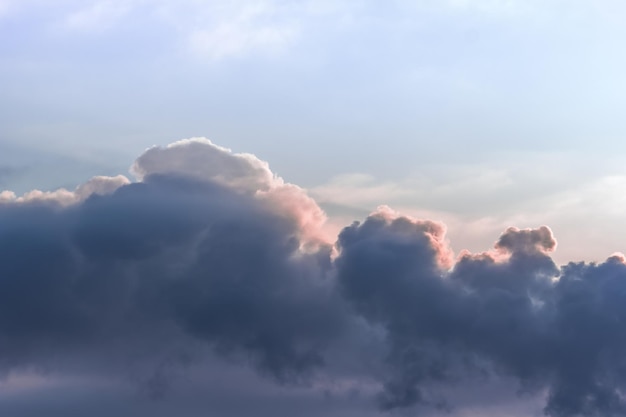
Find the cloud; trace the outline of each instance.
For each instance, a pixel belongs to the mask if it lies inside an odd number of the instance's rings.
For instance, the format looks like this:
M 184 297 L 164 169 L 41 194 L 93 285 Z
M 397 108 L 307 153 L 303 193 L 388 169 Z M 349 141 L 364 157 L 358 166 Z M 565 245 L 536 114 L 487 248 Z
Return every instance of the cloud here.
M 296 185 L 287 183 L 271 171 L 268 163 L 251 154 L 243 153 L 234 153 L 229 149 L 216 145 L 206 138 L 195 138 L 174 143 L 164 148 L 154 147 L 148 150 L 135 161 L 130 171 L 139 179 L 156 174 L 177 174 L 195 178 L 199 180 L 215 182 L 241 193 L 252 195 L 272 206 L 279 212 L 296 222 L 299 230 L 308 240 L 314 241 L 328 239 L 323 228 L 326 218 L 325 214 L 313 199 L 309 197 L 305 191 Z
M 136 161 L 133 170 L 140 173 L 142 182 L 131 184 L 123 177 L 96 177 L 72 192 L 65 190 L 50 192 L 33 191 L 19 198 L 6 191 L 4 204 L 0 204 L 0 249 L 3 267 L 1 316 L 5 318 L 4 329 L 0 323 L 0 339 L 6 340 L 6 356 L 14 356 L 6 368 L 32 363 L 54 351 L 83 350 L 91 354 L 92 345 L 110 345 L 109 341 L 130 339 L 129 345 L 141 345 L 155 336 L 138 330 L 168 331 L 168 322 L 173 322 L 186 337 L 206 341 L 219 352 L 248 351 L 261 370 L 280 380 L 291 380 L 323 362 L 319 350 L 338 321 L 325 316 L 332 315 L 332 296 L 323 278 L 330 263 L 330 246 L 319 244 L 314 254 L 300 253 L 300 236 L 309 223 L 299 220 L 303 210 L 318 210 L 297 187 L 287 184 L 270 172 L 266 164 L 252 156 L 231 153 L 204 140 L 181 142 L 161 151 L 154 147 Z M 201 165 L 196 152 L 206 157 L 205 163 L 218 165 L 200 176 L 189 175 Z M 158 157 L 172 160 L 156 170 L 151 163 Z M 211 175 L 223 172 L 214 182 Z
M 213 181 L 244 192 L 253 192 L 257 190 L 266 190 L 281 181 L 270 170 L 268 164 L 251 154 L 234 153 L 229 149 L 215 145 L 210 140 L 203 138 L 196 138 L 172 143 L 165 148 L 155 147 L 149 149 L 137 159 L 131 168 L 131 172 L 140 180 L 147 176 L 157 174 L 180 174 L 201 180 Z
M 496 243 L 495 248 L 503 250 L 512 253 L 534 253 L 538 252 L 543 253 L 548 253 L 554 251 L 557 243 L 552 234 L 552 232 L 547 226 L 541 226 L 539 229 L 533 229 L 521 230 L 514 227 L 508 228 Z
M 74 204 L 82 202 L 92 195 L 101 195 L 110 194 L 123 185 L 129 184 L 129 180 L 125 176 L 119 175 L 114 177 L 100 176 L 94 177 L 87 182 L 78 186 L 74 191 L 70 191 L 63 188 L 52 191 L 45 191 L 35 190 L 28 192 L 23 195 L 18 197 L 15 193 L 7 190 L 0 192 L 0 203 L 10 203 L 49 202 L 53 204 L 68 205 Z
M 332 178 L 324 184 L 309 188 L 310 193 L 328 213 L 331 222 L 338 223 L 337 217 L 342 216 L 342 226 L 355 218 L 361 218 L 383 202 L 408 215 L 442 221 L 447 225 L 448 235 L 455 250 L 482 251 L 491 245 L 495 236 L 511 225 L 526 228 L 546 223 L 559 236 L 560 248 L 553 256 L 560 263 L 565 263 L 572 259 L 599 262 L 605 259 L 607 254 L 623 250 L 621 229 L 626 226 L 622 210 L 626 186 L 626 178 L 619 173 L 620 165 L 610 161 L 595 161 L 593 166 L 602 168 L 593 176 L 585 176 L 572 165 L 578 156 L 556 153 L 548 155 L 504 155 L 496 162 L 486 162 L 482 164 L 421 164 L 403 179 L 389 180 L 362 174 L 348 174 Z M 586 244 L 581 244 L 581 236 L 585 237 Z M 531 171 L 526 168 L 531 165 L 536 168 Z
M 387 201 L 394 199 L 413 195 L 413 191 L 408 187 L 404 187 L 400 184 L 389 182 L 377 182 L 375 178 L 371 175 L 354 173 L 341 175 L 333 178 L 326 184 L 315 187 L 310 190 L 312 195 L 319 201 L 350 206 L 355 206 L 371 204 L 377 204 L 381 201 Z
M 625 388 L 626 338 L 621 336 L 626 320 L 626 268 L 623 255 L 613 255 L 603 263 L 570 263 L 559 268 L 551 257 L 558 244 L 550 228 L 507 228 L 487 252 L 453 254 L 442 223 L 408 217 L 382 206 L 360 222 L 345 227 L 335 239 L 312 239 L 322 226 L 323 212 L 304 189 L 288 183 L 271 171 L 268 164 L 252 154 L 236 153 L 202 138 L 148 149 L 132 164 L 137 183 L 122 177 L 97 177 L 71 191 L 32 192 L 20 197 L 4 190 L 0 202 L 0 368 L 9 378 L 44 371 L 54 379 L 70 375 L 140 383 L 153 396 L 166 396 L 177 375 L 193 374 L 209 363 L 213 371 L 232 362 L 248 364 L 261 376 L 280 385 L 345 397 L 354 389 L 376 397 L 380 409 L 452 410 L 470 406 L 466 397 L 478 387 L 510 387 L 510 396 L 518 389 L 535 400 L 545 398 L 545 412 L 553 417 L 623 415 L 626 411 L 622 393 Z M 474 395 L 485 407 L 496 406 L 489 392 Z M 350 400 L 346 404 L 363 413 L 363 401 Z
M 290 12 L 289 7 L 275 2 L 267 1 L 243 2 L 237 2 L 235 7 L 212 7 L 208 8 L 214 13 L 209 13 L 211 23 L 204 22 L 187 32 L 188 42 L 191 51 L 198 56 L 213 61 L 236 57 L 246 54 L 263 52 L 264 53 L 281 50 L 294 42 L 299 32 L 299 26 L 293 18 L 284 19 L 281 15 Z M 217 20 L 214 15 L 220 16 Z
M 473 374 L 487 373 L 516 377 L 522 389 L 537 392 L 547 387 L 549 394 L 545 411 L 551 416 L 594 415 L 622 415 L 625 406 L 620 393 L 623 388 L 621 364 L 624 341 L 619 335 L 626 309 L 619 305 L 626 276 L 626 267 L 619 257 L 612 257 L 602 264 L 570 264 L 559 270 L 548 254 L 557 244 L 547 227 L 531 230 L 507 229 L 494 248 L 507 251 L 509 258 L 500 259 L 489 254 L 463 254 L 449 273 L 441 268 L 442 246 L 434 243 L 430 231 L 406 219 L 382 220 L 376 216 L 344 230 L 339 237 L 340 255 L 336 262 L 342 292 L 358 312 L 372 323 L 385 326 L 390 344 L 389 363 L 393 370 L 380 398 L 383 408 L 405 407 L 420 403 L 439 405 L 439 399 L 428 395 L 429 382 L 455 383 Z
M 279 52 L 293 45 L 297 40 L 301 31 L 301 21 L 308 16 L 307 6 L 289 2 L 248 0 L 238 0 L 226 3 L 213 0 L 202 1 L 190 0 L 173 1 L 169 0 L 91 0 L 87 1 L 67 0 L 51 6 L 47 2 L 36 0 L 24 0 L 20 2 L 0 0 L 0 18 L 11 15 L 19 15 L 13 11 L 20 11 L 19 18 L 42 15 L 42 27 L 69 33 L 88 33 L 106 36 L 115 36 L 114 30 L 122 24 L 131 22 L 137 33 L 167 33 L 171 41 L 184 52 L 202 60 L 214 62 L 251 55 L 264 55 Z M 131 33 L 129 40 L 140 41 Z
M 295 29 L 290 27 L 266 27 L 253 28 L 236 21 L 234 22 L 222 23 L 211 29 L 197 30 L 190 34 L 189 40 L 192 51 L 201 56 L 207 57 L 211 60 L 215 61 L 259 50 L 274 50 L 285 46 L 291 43 L 296 33 Z
M 145 350 L 161 332 L 169 333 L 169 321 L 179 330 L 171 332 L 173 340 L 179 332 L 212 345 L 220 352 L 246 351 L 251 353 L 259 367 L 280 380 L 290 380 L 322 362 L 317 350 L 334 330 L 325 316 L 332 314 L 331 299 L 322 279 L 328 264 L 320 252 L 313 255 L 298 254 L 298 243 L 293 226 L 250 197 L 239 195 L 221 187 L 184 179 L 153 176 L 141 183 L 127 185 L 106 196 L 93 195 L 86 200 L 63 209 L 33 200 L 5 204 L 0 210 L 1 237 L 0 248 L 3 268 L 0 337 L 3 341 L 5 369 L 37 363 L 48 355 L 75 352 L 107 356 L 101 349 L 116 351 L 116 341 Z
M 102 30 L 112 26 L 129 13 L 132 8 L 132 2 L 122 2 L 115 0 L 102 0 L 94 2 L 88 6 L 73 12 L 68 15 L 65 22 L 67 27 L 74 30 L 87 31 Z
M 517 0 L 450 0 L 445 2 L 446 6 L 452 10 L 459 11 L 467 11 L 465 10 L 476 11 L 484 14 L 507 15 L 517 15 L 533 9 L 537 5 L 532 2 L 521 2 Z

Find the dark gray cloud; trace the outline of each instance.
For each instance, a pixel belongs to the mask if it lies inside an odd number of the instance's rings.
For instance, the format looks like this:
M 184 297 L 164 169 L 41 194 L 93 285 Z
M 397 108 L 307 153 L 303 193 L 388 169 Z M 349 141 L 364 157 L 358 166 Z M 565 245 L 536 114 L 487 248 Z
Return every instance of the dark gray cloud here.
M 65 208 L 42 202 L 0 206 L 0 263 L 3 269 L 0 284 L 0 337 L 4 341 L 7 366 L 31 361 L 53 349 L 88 349 L 121 338 L 135 339 L 139 329 L 164 327 L 172 321 L 190 336 L 206 341 L 220 351 L 247 350 L 261 368 L 281 380 L 291 378 L 322 363 L 319 350 L 340 325 L 328 280 L 324 278 L 330 265 L 330 247 L 312 254 L 298 253 L 299 243 L 293 223 L 272 213 L 262 203 L 219 186 L 187 179 L 155 176 L 138 183 L 125 186 L 108 196 L 94 195 L 83 203 Z
M 73 192 L 33 193 L 21 198 L 9 194 L 0 204 L 0 366 L 7 378 L 32 371 L 56 378 L 71 375 L 121 382 L 103 393 L 117 392 L 131 381 L 151 398 L 167 397 L 187 375 L 218 373 L 231 363 L 250 364 L 261 377 L 242 376 L 229 386 L 256 384 L 246 395 L 264 395 L 260 380 L 279 390 L 284 408 L 272 399 L 273 415 L 292 415 L 303 403 L 332 404 L 327 415 L 379 415 L 402 408 L 427 415 L 454 410 L 479 399 L 485 407 L 498 403 L 488 392 L 496 383 L 534 399 L 545 398 L 544 412 L 552 416 L 626 416 L 623 392 L 626 386 L 626 267 L 619 254 L 600 264 L 573 263 L 559 268 L 549 256 L 557 244 L 549 228 L 505 230 L 489 253 L 463 253 L 455 259 L 447 244 L 443 224 L 400 216 L 384 208 L 342 230 L 336 243 L 320 239 L 320 208 L 300 189 L 273 175 L 265 163 L 248 154 L 233 154 L 206 141 L 190 141 L 160 151 L 152 150 L 135 164 L 143 180 L 132 184 L 122 177 L 95 179 Z M 20 399 L 0 399 L 0 407 L 19 415 Z M 206 395 L 215 396 L 216 382 L 206 385 Z M 486 386 L 488 391 L 466 398 L 478 386 Z M 215 166 L 201 169 L 204 153 Z M 202 397 L 203 383 L 194 383 L 192 390 Z M 219 166 L 236 166 L 221 173 Z
M 496 377 L 516 377 L 522 390 L 538 392 L 549 389 L 545 412 L 554 416 L 594 415 L 625 415 L 626 409 L 621 393 L 624 388 L 626 302 L 626 266 L 619 257 L 613 257 L 603 264 L 570 264 L 559 270 L 547 254 L 557 244 L 546 226 L 533 230 L 508 229 L 497 242 L 493 253 L 461 256 L 450 272 L 438 266 L 439 249 L 435 244 L 430 231 L 418 222 L 378 215 L 345 229 L 339 237 L 340 256 L 336 261 L 342 294 L 352 303 L 356 312 L 386 329 L 390 346 L 388 362 L 392 370 L 381 398 L 383 408 L 405 407 L 420 403 L 446 407 L 445 400 L 428 394 L 429 383 L 455 383 L 483 373 Z

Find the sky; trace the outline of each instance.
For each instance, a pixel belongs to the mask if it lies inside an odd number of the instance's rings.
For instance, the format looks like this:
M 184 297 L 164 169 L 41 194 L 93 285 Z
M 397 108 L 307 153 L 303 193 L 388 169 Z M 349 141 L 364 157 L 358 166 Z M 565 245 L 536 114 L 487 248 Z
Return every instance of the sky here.
M 626 106 L 625 3 L 614 0 L 389 0 L 283 0 L 0 0 L 0 341 L 0 414 L 70 416 L 331 416 L 626 416 L 625 296 L 626 160 L 626 123 L 620 110 Z

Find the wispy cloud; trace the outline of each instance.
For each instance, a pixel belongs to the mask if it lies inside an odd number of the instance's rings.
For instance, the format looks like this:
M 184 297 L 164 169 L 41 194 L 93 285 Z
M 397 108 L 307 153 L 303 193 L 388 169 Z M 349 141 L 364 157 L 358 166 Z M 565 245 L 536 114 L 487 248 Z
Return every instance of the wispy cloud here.
M 1 18 L 8 13 L 10 5 L 9 0 L 0 0 L 0 18 Z
M 189 36 L 189 43 L 192 51 L 202 57 L 215 60 L 239 56 L 248 53 L 273 52 L 285 47 L 292 43 L 298 35 L 298 27 L 295 23 L 272 22 L 272 17 L 277 13 L 274 6 L 262 3 L 255 3 L 245 5 L 234 13 L 229 13 L 211 26 L 192 30 Z
M 100 0 L 76 11 L 70 13 L 67 17 L 65 23 L 69 29 L 85 31 L 97 31 L 107 29 L 115 25 L 118 21 L 129 13 L 132 9 L 132 2 L 122 2 L 118 0 Z

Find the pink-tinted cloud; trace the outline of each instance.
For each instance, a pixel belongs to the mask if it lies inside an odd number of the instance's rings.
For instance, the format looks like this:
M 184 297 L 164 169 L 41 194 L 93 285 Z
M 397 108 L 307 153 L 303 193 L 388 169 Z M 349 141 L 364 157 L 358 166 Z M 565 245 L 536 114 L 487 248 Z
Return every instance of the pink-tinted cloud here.
M 303 236 L 311 243 L 322 241 L 329 242 L 331 238 L 323 227 L 326 221 L 326 215 L 313 199 L 301 188 L 296 185 L 288 183 L 271 171 L 268 163 L 249 153 L 236 153 L 226 148 L 214 144 L 206 138 L 194 138 L 173 143 L 164 148 L 158 147 L 150 148 L 136 160 L 130 171 L 140 180 L 151 175 L 170 174 L 187 176 L 201 180 L 217 182 L 241 193 L 249 194 L 271 206 L 277 212 L 289 218 L 295 222 Z
M 131 183 L 124 177 L 96 177 L 73 190 L 34 191 L 19 197 L 6 190 L 0 196 L 0 371 L 8 373 L 54 366 L 55 373 L 103 373 L 109 378 L 129 378 L 128 369 L 142 369 L 139 383 L 155 396 L 165 395 L 174 379 L 211 352 L 218 360 L 235 360 L 251 366 L 270 381 L 318 389 L 328 385 L 328 395 L 347 396 L 352 389 L 361 389 L 383 410 L 400 409 L 424 410 L 464 408 L 463 393 L 483 378 L 485 385 L 506 381 L 513 396 L 518 388 L 544 400 L 544 412 L 554 417 L 581 415 L 620 415 L 626 412 L 624 363 L 626 310 L 626 266 L 623 255 L 615 254 L 603 263 L 572 262 L 560 267 L 551 259 L 558 243 L 550 228 L 506 228 L 489 251 L 454 255 L 443 222 L 408 217 L 383 205 L 366 217 L 343 227 L 335 240 L 322 234 L 326 215 L 304 189 L 284 181 L 255 155 L 235 153 L 204 139 L 193 139 L 147 150 L 132 166 L 139 182 Z M 483 411 L 495 403 L 485 394 Z
M 13 191 L 5 190 L 0 192 L 0 203 L 18 203 L 41 202 L 46 202 L 63 205 L 70 205 L 82 202 L 93 194 L 102 195 L 110 194 L 119 188 L 131 182 L 123 175 L 119 175 L 114 177 L 100 176 L 93 177 L 85 183 L 81 184 L 72 191 L 62 188 L 52 191 L 33 190 L 18 197 Z

